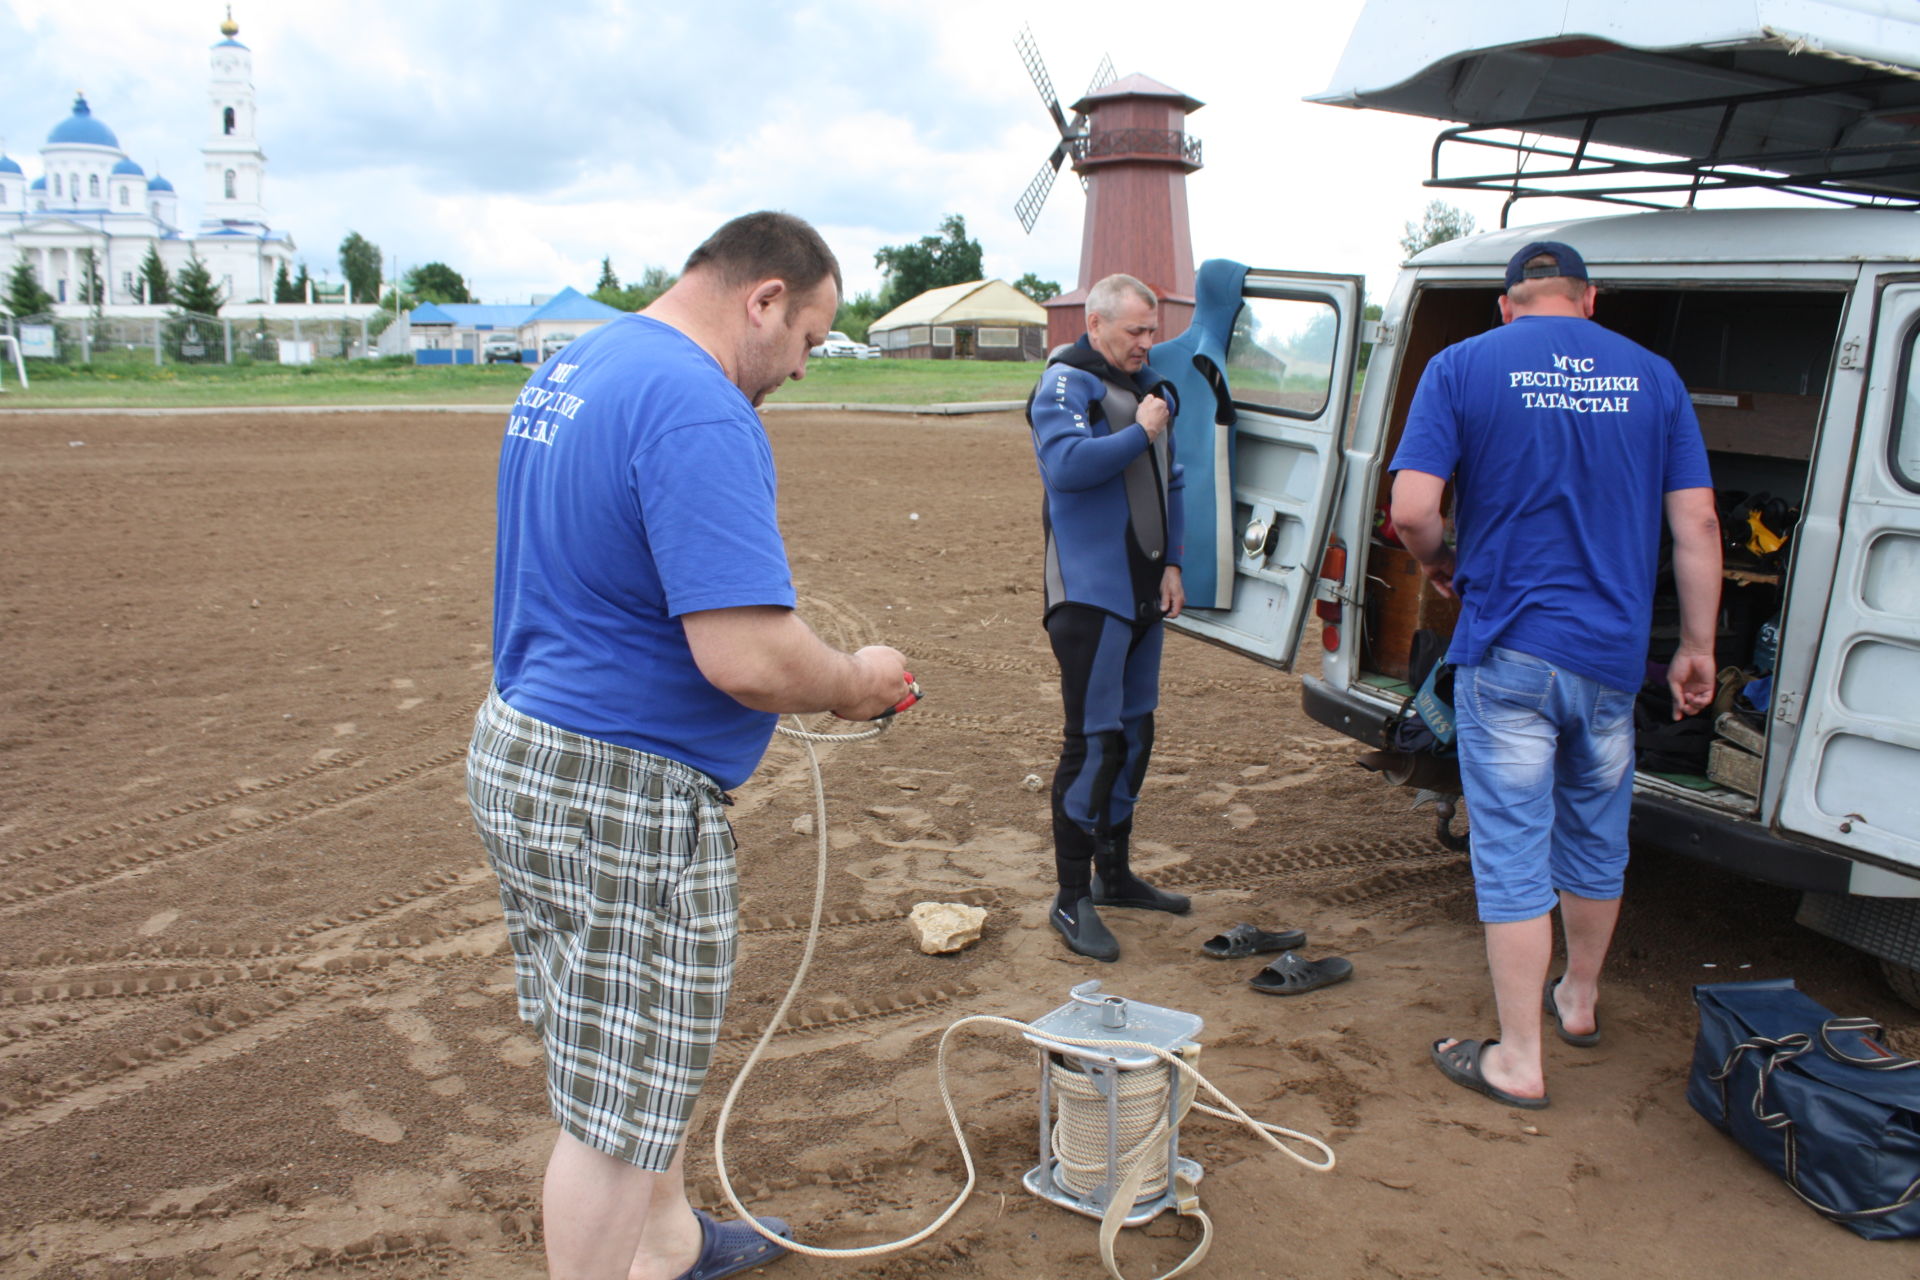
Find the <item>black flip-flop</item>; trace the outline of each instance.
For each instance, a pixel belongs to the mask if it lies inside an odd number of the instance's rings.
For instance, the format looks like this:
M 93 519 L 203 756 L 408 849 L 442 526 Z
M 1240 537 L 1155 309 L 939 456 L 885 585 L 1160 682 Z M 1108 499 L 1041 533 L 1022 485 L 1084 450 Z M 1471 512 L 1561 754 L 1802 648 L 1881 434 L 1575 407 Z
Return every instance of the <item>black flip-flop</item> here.
M 1556 990 L 1564 975 L 1558 979 L 1549 979 L 1543 991 L 1543 1012 L 1552 1019 L 1558 1036 L 1567 1044 L 1578 1047 L 1594 1047 L 1600 1042 L 1601 1034 L 1597 1013 L 1593 1031 L 1586 1033 L 1574 1033 L 1567 1030 L 1561 1020 L 1557 1005 Z
M 1505 1105 L 1521 1109 L 1538 1110 L 1549 1107 L 1548 1096 L 1524 1097 L 1504 1090 L 1486 1080 L 1481 1065 L 1481 1056 L 1487 1046 L 1498 1043 L 1498 1040 L 1458 1040 L 1445 1050 L 1440 1047 L 1444 1041 L 1436 1040 L 1431 1047 L 1430 1054 L 1437 1067 L 1450 1081 Z
M 1303 946 L 1306 941 L 1306 933 L 1297 929 L 1270 932 L 1251 924 L 1240 923 L 1202 943 L 1201 948 L 1206 955 L 1221 959 L 1237 959 L 1252 955 L 1290 951 Z
M 1346 980 L 1353 974 L 1352 962 L 1340 957 L 1326 957 L 1316 961 L 1303 960 L 1296 951 L 1289 950 L 1249 979 L 1249 984 L 1256 990 L 1266 994 L 1286 996 L 1299 995 Z

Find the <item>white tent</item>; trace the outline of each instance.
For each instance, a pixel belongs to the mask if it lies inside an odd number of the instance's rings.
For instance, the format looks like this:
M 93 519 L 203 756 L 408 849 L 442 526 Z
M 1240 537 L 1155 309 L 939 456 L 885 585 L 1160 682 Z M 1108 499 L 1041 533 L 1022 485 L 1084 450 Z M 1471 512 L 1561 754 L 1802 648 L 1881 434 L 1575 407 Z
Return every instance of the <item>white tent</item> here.
M 1046 313 L 1039 304 L 997 278 L 946 286 L 922 293 L 881 316 L 868 327 L 868 340 L 891 356 L 1001 360 L 1040 359 L 1045 353 Z

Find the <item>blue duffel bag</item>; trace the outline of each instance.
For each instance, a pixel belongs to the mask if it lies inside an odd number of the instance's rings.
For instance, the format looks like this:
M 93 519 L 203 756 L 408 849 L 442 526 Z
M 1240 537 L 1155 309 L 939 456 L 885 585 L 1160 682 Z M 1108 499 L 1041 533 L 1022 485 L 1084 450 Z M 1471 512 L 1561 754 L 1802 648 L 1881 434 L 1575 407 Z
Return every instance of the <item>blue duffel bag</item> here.
M 1920 1236 L 1920 1062 L 1893 1054 L 1880 1043 L 1881 1026 L 1863 1018 L 1839 1018 L 1795 988 L 1791 978 L 1695 986 L 1700 1024 L 1686 1098 L 1694 1109 L 1772 1167 L 1809 1206 L 1867 1239 Z

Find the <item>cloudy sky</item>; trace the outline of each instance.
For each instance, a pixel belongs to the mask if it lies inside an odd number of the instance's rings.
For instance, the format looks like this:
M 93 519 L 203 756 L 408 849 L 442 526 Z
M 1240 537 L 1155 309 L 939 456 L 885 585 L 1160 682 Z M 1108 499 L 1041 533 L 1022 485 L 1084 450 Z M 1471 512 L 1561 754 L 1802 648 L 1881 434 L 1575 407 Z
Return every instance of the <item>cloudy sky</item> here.
M 1205 102 L 1187 127 L 1204 141 L 1206 167 L 1188 180 L 1195 258 L 1228 256 L 1254 265 L 1365 273 L 1380 298 L 1400 258 L 1395 241 L 1432 194 L 1422 188 L 1434 123 L 1302 103 L 1329 83 L 1360 0 L 1051 4 L 972 0 L 962 3 L 585 0 L 552 6 L 484 0 L 235 0 L 240 41 L 251 49 L 272 221 L 290 232 L 313 273 L 340 279 L 336 248 L 348 229 L 363 233 L 403 267 L 438 259 L 462 272 L 483 301 L 517 301 L 567 285 L 591 289 L 603 254 L 629 279 L 648 265 L 675 266 L 720 221 L 753 208 L 781 207 L 815 221 L 841 256 L 851 292 L 878 288 L 874 249 L 932 234 L 946 213 L 960 213 L 984 248 L 987 274 L 1011 280 L 1030 270 L 1073 287 L 1084 201 L 1070 174 L 1059 183 L 1031 237 L 1021 230 L 1012 206 L 1057 138 L 1012 43 L 1029 23 L 1065 103 L 1080 95 L 1104 53 L 1121 75 L 1141 71 Z M 184 219 L 197 222 L 204 182 L 198 149 L 209 131 L 207 52 L 227 5 L 196 0 L 10 0 L 0 7 L 0 140 L 31 176 L 40 173 L 38 149 L 80 89 L 132 159 L 176 182 Z M 1496 198 L 1452 196 L 1488 227 L 1498 222 Z

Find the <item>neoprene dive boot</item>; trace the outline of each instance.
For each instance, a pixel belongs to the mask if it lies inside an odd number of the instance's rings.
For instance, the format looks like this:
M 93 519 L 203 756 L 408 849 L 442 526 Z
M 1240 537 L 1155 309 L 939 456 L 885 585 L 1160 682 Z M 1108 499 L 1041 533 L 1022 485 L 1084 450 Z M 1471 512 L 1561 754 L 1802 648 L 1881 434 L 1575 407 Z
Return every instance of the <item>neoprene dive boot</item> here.
M 1112 827 L 1104 839 L 1095 835 L 1094 872 L 1091 882 L 1091 902 L 1097 906 L 1161 911 L 1176 914 L 1186 914 L 1192 904 L 1187 896 L 1156 888 L 1133 874 L 1129 866 L 1131 818 Z
M 1095 837 L 1065 815 L 1056 795 L 1053 817 L 1056 869 L 1059 888 L 1049 912 L 1049 922 L 1073 952 L 1107 963 L 1119 959 L 1119 943 L 1100 919 L 1089 897 L 1093 859 L 1097 846 Z
M 1090 898 L 1083 896 L 1069 906 L 1056 901 L 1049 912 L 1049 923 L 1059 933 L 1071 951 L 1107 963 L 1118 961 L 1120 948 L 1117 940 L 1100 919 Z

